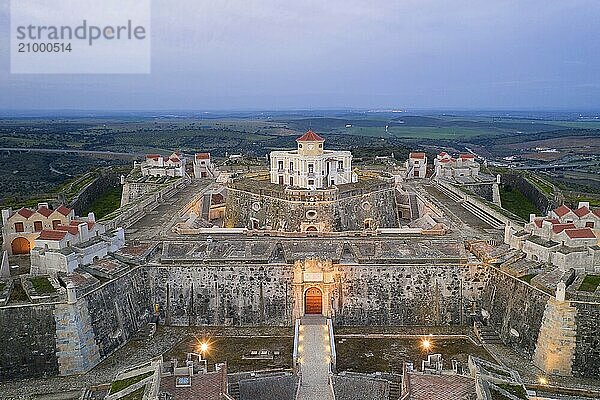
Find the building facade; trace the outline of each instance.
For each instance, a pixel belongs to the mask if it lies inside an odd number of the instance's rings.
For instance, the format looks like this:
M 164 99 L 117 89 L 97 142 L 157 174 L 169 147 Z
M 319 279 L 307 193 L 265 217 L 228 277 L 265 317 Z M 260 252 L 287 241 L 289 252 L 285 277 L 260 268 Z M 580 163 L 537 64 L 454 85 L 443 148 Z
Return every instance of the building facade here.
M 214 174 L 211 162 L 211 158 L 210 153 L 196 153 L 194 159 L 193 167 L 194 169 L 194 178 L 201 178 L 214 177 Z
M 271 183 L 312 190 L 321 189 L 331 186 L 358 182 L 358 177 L 352 170 L 352 155 L 350 151 L 340 151 L 324 150 L 324 139 L 311 130 L 297 139 L 297 149 L 289 151 L 274 151 L 270 153 L 270 171 Z
M 421 178 L 425 178 L 427 171 L 427 158 L 425 153 L 421 152 L 411 152 L 408 159 L 405 164 L 406 170 L 406 179 Z
M 174 152 L 169 157 L 164 157 L 158 154 L 149 154 L 145 156 L 145 161 L 141 163 L 140 167 L 141 167 L 142 176 L 147 176 L 158 177 L 162 176 L 177 177 L 183 177 L 185 174 L 185 159 L 180 153 Z
M 44 230 L 55 229 L 60 226 L 68 226 L 75 217 L 73 210 L 64 206 L 61 206 L 54 210 L 50 208 L 48 203 L 38 203 L 36 210 L 26 208 L 22 208 L 15 212 L 11 209 L 6 209 L 2 210 L 2 225 L 3 249 L 7 251 L 9 255 L 29 254 L 34 245 L 34 241 L 40 234 Z
M 435 170 L 435 174 L 437 178 L 460 181 L 466 178 L 477 178 L 480 170 L 480 165 L 475 160 L 475 156 L 472 154 L 461 154 L 456 158 L 454 158 L 444 151 L 438 155 L 434 161 Z

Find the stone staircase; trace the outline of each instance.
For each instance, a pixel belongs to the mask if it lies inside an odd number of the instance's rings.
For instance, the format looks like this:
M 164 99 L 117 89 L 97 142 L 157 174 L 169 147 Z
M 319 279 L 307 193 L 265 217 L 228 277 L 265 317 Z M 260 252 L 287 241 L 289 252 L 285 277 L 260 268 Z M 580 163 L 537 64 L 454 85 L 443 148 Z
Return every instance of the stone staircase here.
M 409 193 L 409 202 L 411 213 L 411 219 L 414 220 L 420 217 L 416 195 L 415 193 Z
M 236 399 L 236 400 L 240 398 L 240 395 L 239 382 L 233 382 L 235 383 L 230 383 L 228 386 L 228 393 L 232 398 Z
M 393 381 L 389 381 L 389 400 L 397 400 L 400 398 L 401 394 L 401 386 L 400 382 Z
M 492 327 L 483 325 L 479 322 L 475 322 L 475 332 L 477 336 L 481 341 L 484 345 L 489 344 L 502 344 L 502 340 L 500 338 L 498 334 Z
M 209 220 L 209 215 L 211 203 L 212 195 L 212 191 L 208 191 L 207 193 L 204 193 L 202 203 L 201 218 L 205 220 Z

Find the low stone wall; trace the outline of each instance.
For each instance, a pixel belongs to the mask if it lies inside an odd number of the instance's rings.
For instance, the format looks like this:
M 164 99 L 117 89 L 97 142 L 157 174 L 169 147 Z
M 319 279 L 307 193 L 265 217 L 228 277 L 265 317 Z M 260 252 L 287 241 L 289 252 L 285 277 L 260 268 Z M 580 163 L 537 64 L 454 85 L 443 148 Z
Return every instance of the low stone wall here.
M 169 184 L 157 192 L 150 194 L 146 197 L 125 205 L 121 207 L 112 213 L 102 218 L 101 222 L 105 225 L 107 230 L 115 229 L 119 227 L 128 228 L 147 214 L 155 209 L 164 201 L 172 197 L 180 191 L 185 186 L 188 181 L 184 179 L 180 179 L 170 184 Z
M 504 342 L 527 357 L 533 357 L 541 327 L 544 313 L 550 295 L 520 280 L 502 272 L 494 267 L 490 267 L 489 279 L 484 288 L 482 295 L 482 307 L 489 315 L 488 323 L 495 328 Z M 518 333 L 518 337 L 511 334 L 511 328 Z

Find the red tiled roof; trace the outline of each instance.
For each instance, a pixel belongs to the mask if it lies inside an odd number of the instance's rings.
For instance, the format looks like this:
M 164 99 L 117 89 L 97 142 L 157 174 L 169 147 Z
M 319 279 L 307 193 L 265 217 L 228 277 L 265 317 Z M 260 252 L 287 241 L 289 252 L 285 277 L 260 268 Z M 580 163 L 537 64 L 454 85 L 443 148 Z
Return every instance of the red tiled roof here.
M 57 225 L 55 229 L 55 230 L 62 231 L 66 231 L 73 235 L 78 235 L 79 233 L 78 227 L 76 226 L 68 225 L 70 226 L 61 225 Z
M 421 159 L 425 159 L 425 153 L 421 152 L 411 152 L 409 156 L 410 158 Z
M 446 159 L 448 158 L 440 160 L 441 163 L 448 163 L 452 161 L 451 159 Z
M 69 208 L 64 206 L 65 205 L 62 205 L 55 210 L 55 211 L 65 216 L 69 215 L 71 213 L 72 209 Z
M 445 157 L 449 154 L 446 152 L 441 152 L 440 151 L 439 156 L 444 157 Z
M 192 375 L 192 387 L 176 387 L 175 382 L 176 376 L 167 376 L 160 379 L 160 391 L 168 393 L 177 399 L 196 400 L 219 400 L 223 398 L 221 394 L 223 392 L 226 381 L 223 376 L 224 371 L 212 372 L 204 374 Z
M 465 153 L 461 154 L 460 154 L 459 158 L 464 159 L 473 159 L 476 157 L 473 154 Z
M 592 212 L 596 215 L 596 216 L 600 218 L 600 209 L 597 209 Z
M 169 160 L 175 163 L 177 163 L 181 161 L 178 157 L 170 157 Z
M 557 234 L 561 232 L 566 229 L 574 229 L 576 228 L 574 224 L 572 223 L 567 223 L 565 224 L 557 224 L 553 225 L 553 232 Z
M 17 213 L 27 219 L 33 215 L 34 213 L 34 212 L 27 208 L 21 208 Z
M 196 159 L 210 159 L 210 153 L 196 153 L 195 156 Z
M 580 228 L 578 229 L 569 229 L 565 230 L 565 232 L 569 238 L 574 239 L 591 239 L 596 238 L 591 228 Z
M 475 398 L 475 389 L 476 385 L 474 379 L 470 377 L 459 375 L 441 375 L 427 374 L 409 373 L 404 376 L 409 379 L 411 391 L 410 399 L 415 400 L 463 400 Z
M 555 214 L 561 217 L 565 215 L 571 211 L 571 209 L 565 205 L 564 204 L 562 205 L 554 210 L 553 210 Z
M 46 207 L 41 207 L 37 209 L 37 212 L 47 218 L 48 217 L 53 213 L 53 211 Z
M 542 226 L 543 221 L 547 221 L 551 223 L 553 225 L 559 224 L 560 222 L 558 219 L 554 218 L 541 218 L 539 219 L 535 219 L 534 221 L 537 227 L 539 228 L 543 227 Z
M 583 217 L 587 215 L 591 212 L 588 207 L 584 207 L 581 207 L 576 210 L 572 211 L 579 217 Z
M 155 160 L 161 157 L 161 155 L 159 154 L 148 154 L 144 157 L 147 159 L 155 159 Z
M 67 232 L 68 231 L 50 230 L 42 230 L 39 236 L 38 235 L 38 239 L 43 240 L 51 240 L 49 241 L 61 240 L 66 236 Z
M 295 140 L 297 141 L 324 141 L 324 139 L 311 130 L 308 130 L 307 132 L 300 137 Z

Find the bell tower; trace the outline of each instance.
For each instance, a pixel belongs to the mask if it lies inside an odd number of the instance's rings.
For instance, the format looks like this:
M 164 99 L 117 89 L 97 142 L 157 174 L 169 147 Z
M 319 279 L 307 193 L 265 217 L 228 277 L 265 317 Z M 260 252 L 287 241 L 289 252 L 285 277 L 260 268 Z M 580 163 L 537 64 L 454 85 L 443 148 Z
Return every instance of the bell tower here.
M 303 135 L 297 139 L 296 139 L 298 147 L 298 154 L 306 156 L 318 156 L 323 154 L 323 147 L 324 139 L 311 130 L 309 130 Z

